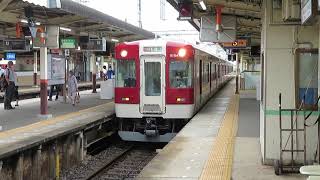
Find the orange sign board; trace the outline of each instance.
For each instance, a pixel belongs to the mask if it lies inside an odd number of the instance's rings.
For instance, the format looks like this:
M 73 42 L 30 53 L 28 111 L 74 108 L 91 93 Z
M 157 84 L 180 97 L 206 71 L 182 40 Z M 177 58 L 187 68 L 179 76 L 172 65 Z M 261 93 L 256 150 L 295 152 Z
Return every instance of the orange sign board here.
M 226 42 L 222 43 L 222 46 L 225 48 L 243 48 L 247 47 L 248 43 L 247 40 L 243 39 L 239 39 L 241 40 L 237 40 L 233 42 Z

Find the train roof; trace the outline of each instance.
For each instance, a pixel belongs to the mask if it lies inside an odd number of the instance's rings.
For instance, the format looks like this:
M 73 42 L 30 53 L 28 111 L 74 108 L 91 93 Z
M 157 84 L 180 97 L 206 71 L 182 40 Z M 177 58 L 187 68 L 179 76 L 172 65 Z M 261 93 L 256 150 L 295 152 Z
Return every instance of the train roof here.
M 224 61 L 231 64 L 228 60 L 222 59 L 214 54 L 213 52 L 210 52 L 209 47 L 204 47 L 200 45 L 189 43 L 184 42 L 180 41 L 169 40 L 159 39 L 149 39 L 145 40 L 141 40 L 128 42 L 121 43 L 118 45 L 138 45 L 142 42 L 148 42 L 155 41 L 160 42 L 164 44 L 164 43 L 170 46 L 188 46 L 188 45 L 193 47 L 193 48 L 201 51 L 211 55 L 217 58 L 222 61 Z

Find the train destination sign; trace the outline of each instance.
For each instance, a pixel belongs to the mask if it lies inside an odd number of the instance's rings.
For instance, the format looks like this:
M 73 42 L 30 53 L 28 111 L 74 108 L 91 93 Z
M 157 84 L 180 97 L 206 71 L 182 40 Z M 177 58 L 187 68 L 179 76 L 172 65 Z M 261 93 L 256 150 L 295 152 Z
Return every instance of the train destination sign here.
M 144 47 L 143 50 L 145 52 L 162 52 L 162 47 Z

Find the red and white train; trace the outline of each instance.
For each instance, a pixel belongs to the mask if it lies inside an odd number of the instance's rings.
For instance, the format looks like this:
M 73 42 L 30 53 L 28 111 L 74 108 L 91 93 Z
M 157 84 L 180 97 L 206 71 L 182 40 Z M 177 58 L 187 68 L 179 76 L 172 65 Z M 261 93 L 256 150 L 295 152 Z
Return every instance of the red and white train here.
M 227 74 L 231 73 L 233 68 L 232 63 L 218 58 L 193 45 L 169 41 L 159 40 L 144 40 L 120 44 L 115 47 L 116 68 L 115 109 L 117 120 L 119 120 L 120 128 L 118 133 L 123 140 L 136 141 L 169 142 L 176 134 L 214 94 L 217 90 L 232 77 Z

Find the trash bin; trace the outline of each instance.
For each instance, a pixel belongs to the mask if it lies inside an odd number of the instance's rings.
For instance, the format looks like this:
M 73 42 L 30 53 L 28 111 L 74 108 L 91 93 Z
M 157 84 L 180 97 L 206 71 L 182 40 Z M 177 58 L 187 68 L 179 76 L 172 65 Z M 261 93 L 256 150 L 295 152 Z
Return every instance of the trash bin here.
M 113 99 L 114 97 L 114 81 L 115 83 L 114 79 L 109 79 L 105 81 L 102 81 L 100 85 L 101 89 L 100 95 L 100 99 Z

